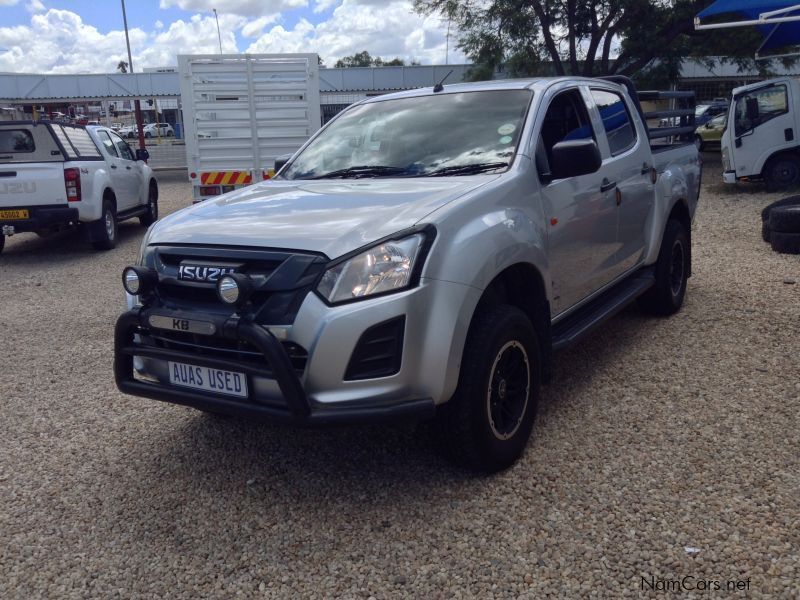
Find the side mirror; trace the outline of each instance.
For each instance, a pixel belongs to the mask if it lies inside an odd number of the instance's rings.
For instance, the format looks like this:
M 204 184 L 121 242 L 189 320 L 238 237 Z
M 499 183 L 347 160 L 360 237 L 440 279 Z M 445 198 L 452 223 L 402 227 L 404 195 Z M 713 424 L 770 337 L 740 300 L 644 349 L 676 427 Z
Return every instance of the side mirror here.
M 603 163 L 598 146 L 594 140 L 575 140 L 560 142 L 554 145 L 550 162 L 551 179 L 561 179 L 580 176 L 598 171 Z
M 139 148 L 140 149 L 136 149 L 135 154 L 137 162 L 138 161 L 144 161 L 146 162 L 149 158 L 150 156 L 148 150 Z
M 287 154 L 277 157 L 276 156 L 274 169 L 276 174 L 281 170 L 286 163 L 290 160 L 293 155 L 291 154 Z

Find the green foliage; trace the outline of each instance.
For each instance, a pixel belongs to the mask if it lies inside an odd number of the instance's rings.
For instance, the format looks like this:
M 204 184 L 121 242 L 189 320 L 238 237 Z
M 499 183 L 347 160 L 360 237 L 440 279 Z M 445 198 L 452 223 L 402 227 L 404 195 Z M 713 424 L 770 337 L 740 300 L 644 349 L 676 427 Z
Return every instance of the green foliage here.
M 372 57 L 369 52 L 365 50 L 351 56 L 347 56 L 340 59 L 335 63 L 335 68 L 356 67 L 391 66 L 405 66 L 405 61 L 399 57 L 385 62 L 381 57 Z
M 735 30 L 694 31 L 693 17 L 714 0 L 509 0 L 414 0 L 415 11 L 424 15 L 437 14 L 451 22 L 458 31 L 458 46 L 476 64 L 467 75 L 472 79 L 489 77 L 501 65 L 510 77 L 571 74 L 587 76 L 609 74 L 636 75 L 656 80 L 674 78 L 684 57 L 728 57 L 741 66 L 754 66 L 753 56 L 761 38 L 757 30 L 744 28 Z

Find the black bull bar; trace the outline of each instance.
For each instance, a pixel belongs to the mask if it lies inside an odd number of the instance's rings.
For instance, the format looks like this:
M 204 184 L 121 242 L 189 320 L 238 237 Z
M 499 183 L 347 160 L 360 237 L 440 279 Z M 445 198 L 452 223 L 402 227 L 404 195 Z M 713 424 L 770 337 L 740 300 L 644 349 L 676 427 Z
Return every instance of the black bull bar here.
M 329 425 L 402 419 L 428 419 L 435 415 L 435 404 L 431 398 L 405 401 L 400 404 L 339 407 L 334 408 L 321 406 L 313 408 L 299 377 L 281 343 L 271 332 L 251 321 L 235 316 L 230 317 L 146 308 L 138 306 L 124 313 L 118 318 L 115 328 L 114 373 L 117 386 L 124 393 L 192 407 L 207 411 L 252 417 L 262 417 L 303 425 Z M 176 361 L 274 379 L 277 383 L 285 402 L 286 408 L 250 401 L 235 400 L 206 393 L 134 379 L 133 356 L 166 361 Z M 257 349 L 264 358 L 264 366 L 137 344 L 133 338 L 139 328 L 150 330 L 150 316 L 198 320 L 214 323 L 216 337 L 247 342 Z

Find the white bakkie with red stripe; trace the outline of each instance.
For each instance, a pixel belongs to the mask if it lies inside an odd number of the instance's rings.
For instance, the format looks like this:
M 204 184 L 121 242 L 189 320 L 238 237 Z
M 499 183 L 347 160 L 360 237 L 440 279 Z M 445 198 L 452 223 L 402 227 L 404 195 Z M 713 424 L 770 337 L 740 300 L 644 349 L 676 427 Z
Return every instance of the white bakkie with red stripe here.
M 118 134 L 109 128 L 94 126 L 84 127 L 52 122 L 17 121 L 0 123 L 0 252 L 5 244 L 5 238 L 19 233 L 30 232 L 45 235 L 69 227 L 82 227 L 93 246 L 98 249 L 112 249 L 117 241 L 117 222 L 137 216 L 143 226 L 148 226 L 158 219 L 158 187 L 153 172 L 146 163 L 147 150 L 133 151 Z
M 275 174 L 276 159 L 293 155 L 321 126 L 318 58 L 316 54 L 281 54 L 277 55 L 182 55 L 178 56 L 189 180 L 193 189 L 193 202 L 197 202 L 271 178 Z

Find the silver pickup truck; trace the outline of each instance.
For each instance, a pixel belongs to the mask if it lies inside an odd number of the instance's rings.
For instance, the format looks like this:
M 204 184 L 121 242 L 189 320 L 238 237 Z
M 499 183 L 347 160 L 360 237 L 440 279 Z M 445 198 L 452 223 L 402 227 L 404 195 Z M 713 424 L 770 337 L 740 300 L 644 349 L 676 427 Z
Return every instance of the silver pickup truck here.
M 626 80 L 559 78 L 440 86 L 373 98 L 348 108 L 309 140 L 273 179 L 176 212 L 153 225 L 144 238 L 138 263 L 122 271 L 129 309 L 118 319 L 115 335 L 115 378 L 123 392 L 219 413 L 271 418 L 305 424 L 434 417 L 441 437 L 454 459 L 480 471 L 496 471 L 510 466 L 523 452 L 533 426 L 541 385 L 549 380 L 553 355 L 636 299 L 647 312 L 668 316 L 681 308 L 691 267 L 691 225 L 698 199 L 701 171 L 691 123 L 661 133 L 649 131 L 634 87 Z M 650 145 L 659 135 L 671 143 Z

